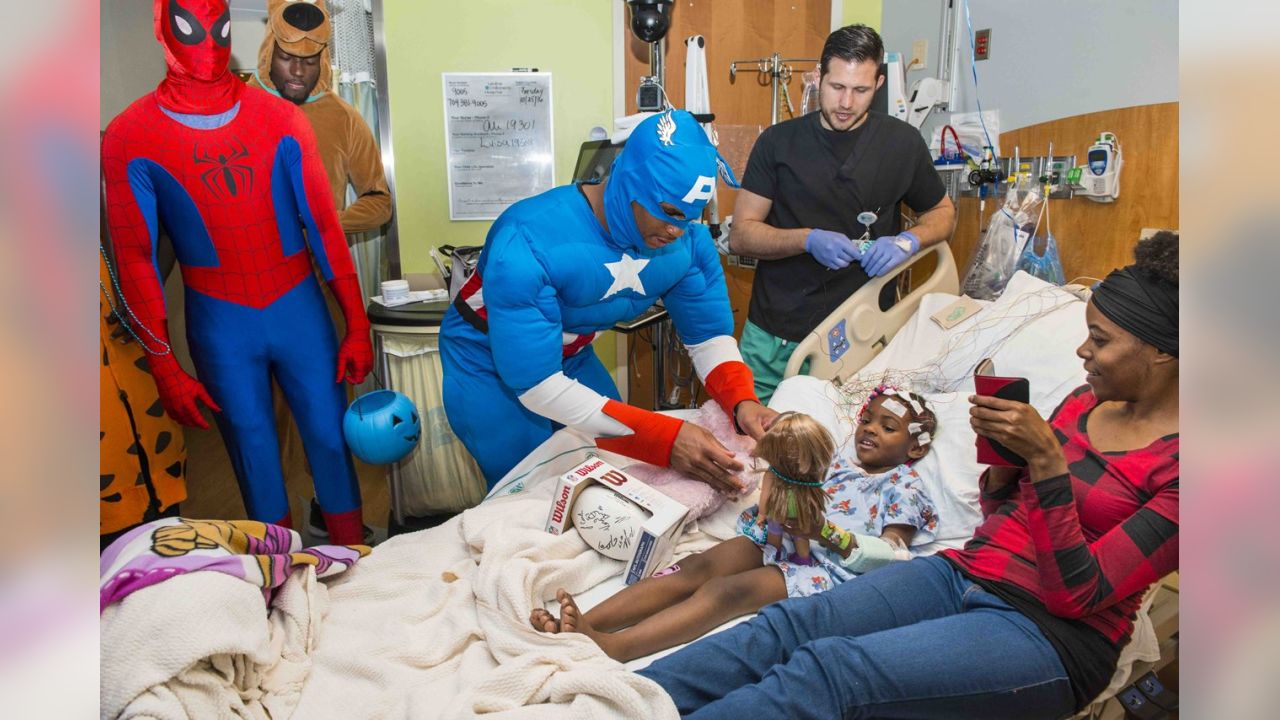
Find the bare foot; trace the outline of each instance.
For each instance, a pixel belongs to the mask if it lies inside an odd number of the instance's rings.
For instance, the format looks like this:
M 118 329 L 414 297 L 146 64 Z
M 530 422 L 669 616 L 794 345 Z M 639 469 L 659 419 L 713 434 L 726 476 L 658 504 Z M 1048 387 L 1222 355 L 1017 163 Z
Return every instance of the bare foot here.
M 534 629 L 546 633 L 557 633 L 561 630 L 559 620 L 554 617 L 551 613 L 542 608 L 534 608 L 530 614 L 530 622 Z
M 580 632 L 589 636 L 594 632 L 582 618 L 582 614 L 578 608 L 573 598 L 568 592 L 562 588 L 557 590 L 556 596 L 561 606 L 560 631 L 565 632 Z
M 616 639 L 612 634 L 595 630 L 586 619 L 584 614 L 580 611 L 573 598 L 567 591 L 560 589 L 557 593 L 557 599 L 561 604 L 560 632 L 575 632 L 585 635 L 596 643 L 606 654 L 615 659 L 620 659 Z

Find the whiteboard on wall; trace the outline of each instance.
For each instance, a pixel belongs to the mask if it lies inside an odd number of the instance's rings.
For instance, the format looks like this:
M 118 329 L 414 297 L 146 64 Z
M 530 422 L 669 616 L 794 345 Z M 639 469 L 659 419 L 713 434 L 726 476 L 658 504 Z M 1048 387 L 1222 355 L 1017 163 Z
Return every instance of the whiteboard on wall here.
M 507 73 L 442 73 L 443 82 L 447 167 L 451 220 L 492 220 L 513 203 L 552 188 L 554 181 L 554 161 L 550 73 L 511 72 Z

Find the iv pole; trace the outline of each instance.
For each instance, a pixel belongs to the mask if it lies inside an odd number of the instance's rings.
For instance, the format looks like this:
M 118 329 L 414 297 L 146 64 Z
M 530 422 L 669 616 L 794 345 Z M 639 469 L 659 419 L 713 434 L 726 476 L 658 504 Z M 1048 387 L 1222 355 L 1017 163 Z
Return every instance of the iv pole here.
M 654 409 L 659 411 L 678 408 L 679 406 L 668 403 L 665 396 L 666 374 L 667 335 L 670 324 L 664 309 L 662 320 L 651 328 L 651 338 L 654 393 Z M 664 54 L 666 47 L 666 40 L 665 36 L 650 44 L 650 75 L 665 92 L 665 77 Z
M 755 67 L 744 68 L 744 72 L 756 72 L 762 75 L 768 75 L 771 88 L 772 107 L 771 116 L 771 125 L 778 124 L 779 79 L 785 84 L 790 79 L 793 69 L 788 63 L 799 62 L 819 62 L 818 58 L 782 58 L 779 53 L 775 52 L 770 57 L 747 60 L 736 60 L 730 63 L 729 72 L 731 82 L 735 80 L 739 64 L 748 65 L 754 64 Z

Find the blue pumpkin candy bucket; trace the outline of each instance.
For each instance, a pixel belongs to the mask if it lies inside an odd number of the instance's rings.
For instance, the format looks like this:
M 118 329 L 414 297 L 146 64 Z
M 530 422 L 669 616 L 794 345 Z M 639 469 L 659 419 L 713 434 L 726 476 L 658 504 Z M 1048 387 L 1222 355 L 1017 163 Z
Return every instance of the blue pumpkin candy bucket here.
M 416 446 L 421 436 L 421 424 L 419 415 L 413 402 L 405 394 L 392 390 L 375 390 L 359 397 L 352 402 L 345 414 L 343 425 L 344 436 L 352 453 L 366 463 L 375 464 L 385 464 L 397 462 L 410 453 Z

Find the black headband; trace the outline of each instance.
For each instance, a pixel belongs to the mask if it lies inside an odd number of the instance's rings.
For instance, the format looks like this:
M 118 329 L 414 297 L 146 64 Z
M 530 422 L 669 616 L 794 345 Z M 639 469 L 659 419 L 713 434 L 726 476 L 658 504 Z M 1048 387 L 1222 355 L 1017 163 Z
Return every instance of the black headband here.
M 1178 329 L 1178 289 L 1153 277 L 1132 265 L 1110 273 L 1093 291 L 1092 301 L 1097 309 L 1110 320 L 1139 339 L 1176 358 L 1179 350 Z

